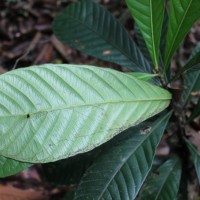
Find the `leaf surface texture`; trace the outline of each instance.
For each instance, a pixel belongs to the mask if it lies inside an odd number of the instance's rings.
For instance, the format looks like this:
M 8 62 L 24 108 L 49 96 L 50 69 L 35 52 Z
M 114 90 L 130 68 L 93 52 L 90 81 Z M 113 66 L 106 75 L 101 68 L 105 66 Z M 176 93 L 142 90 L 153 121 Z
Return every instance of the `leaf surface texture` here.
M 146 128 L 146 124 L 139 125 L 138 127 L 134 127 L 122 133 L 127 136 L 125 138 L 119 141 L 117 145 L 113 146 L 107 151 L 102 154 L 87 171 L 83 177 L 78 189 L 75 195 L 75 200 L 81 200 L 90 199 L 101 200 L 99 199 L 110 200 L 114 199 L 117 200 L 130 200 L 135 199 L 138 192 L 152 165 L 153 160 L 156 148 L 161 138 L 167 124 L 168 120 L 171 115 L 170 113 L 163 115 L 157 120 L 150 124 L 150 130 L 146 134 L 142 134 L 143 129 Z
M 158 1 L 152 0 L 133 0 L 135 1 L 130 0 L 126 0 L 127 5 L 133 17 L 141 31 L 154 64 L 155 64 L 156 69 L 158 70 L 159 55 L 160 39 L 162 30 L 162 25 L 164 14 L 164 0 L 156 0 Z
M 105 142 L 129 127 L 136 125 L 166 108 L 170 104 L 171 95 L 168 91 L 133 77 L 133 76 L 113 70 L 89 66 L 65 65 L 60 65 L 46 64 L 48 65 L 37 66 L 21 69 L 9 72 L 0 76 L 0 96 L 1 100 L 0 105 L 0 155 L 26 162 L 48 162 L 57 160 L 88 151 Z
M 179 158 L 177 157 L 172 157 L 172 158 L 168 160 L 157 169 L 155 173 L 154 172 L 150 175 L 145 183 L 143 188 L 140 193 L 139 200 L 169 200 L 176 199 L 180 183 L 181 173 L 181 163 Z
M 101 6 L 89 0 L 85 0 L 80 2 L 69 5 L 61 14 L 57 16 L 53 23 L 53 30 L 58 39 L 66 44 L 70 45 L 72 47 L 90 55 L 106 61 L 112 62 L 117 64 L 128 68 L 132 70 L 138 71 L 151 72 L 151 68 L 149 64 L 140 51 L 128 33 L 120 23 L 107 11 Z
M 170 62 L 170 60 L 173 55 L 175 51 L 183 40 L 186 35 L 189 31 L 193 24 L 200 18 L 200 14 L 199 10 L 200 6 L 200 1 L 198 0 L 171 0 L 170 3 L 170 8 L 169 21 L 168 28 L 166 45 L 165 52 L 165 58 L 164 60 L 165 64 L 165 68 L 166 70 Z

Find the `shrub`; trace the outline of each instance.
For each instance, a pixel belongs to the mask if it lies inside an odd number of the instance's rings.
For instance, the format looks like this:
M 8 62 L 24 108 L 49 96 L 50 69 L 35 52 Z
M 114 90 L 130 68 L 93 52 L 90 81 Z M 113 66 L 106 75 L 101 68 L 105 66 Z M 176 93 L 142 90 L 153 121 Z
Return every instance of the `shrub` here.
M 164 0 L 151 1 L 143 0 L 125 1 L 136 23 L 137 45 L 121 24 L 107 11 L 100 5 L 88 0 L 84 0 L 70 5 L 57 16 L 53 23 L 53 31 L 59 40 L 81 51 L 97 58 L 117 64 L 127 68 L 132 72 L 120 72 L 110 69 L 84 65 L 58 64 L 49 64 L 14 70 L 0 76 L 0 126 L 1 142 L 0 149 L 1 177 L 12 175 L 30 166 L 34 163 L 50 163 L 42 165 L 47 179 L 59 184 L 80 184 L 71 198 L 88 200 L 107 199 L 121 200 L 132 199 L 168 199 L 183 198 L 184 192 L 189 176 L 186 172 L 192 162 L 195 168 L 199 182 L 200 180 L 200 155 L 194 141 L 187 134 L 187 129 L 200 112 L 200 100 L 189 116 L 187 115 L 189 102 L 195 99 L 190 93 L 200 89 L 200 80 L 199 61 L 200 49 L 198 45 L 185 65 L 172 72 L 170 66 L 172 57 L 191 27 L 200 17 L 200 0 L 170 0 L 170 11 L 168 16 Z M 170 147 L 170 152 L 167 158 L 155 158 L 156 149 L 164 133 L 169 136 L 168 143 Z M 177 80 L 184 82 L 183 87 L 175 84 Z M 177 127 L 172 131 L 171 126 Z M 193 133 L 193 138 L 198 137 Z M 177 88 L 173 88 L 174 83 Z

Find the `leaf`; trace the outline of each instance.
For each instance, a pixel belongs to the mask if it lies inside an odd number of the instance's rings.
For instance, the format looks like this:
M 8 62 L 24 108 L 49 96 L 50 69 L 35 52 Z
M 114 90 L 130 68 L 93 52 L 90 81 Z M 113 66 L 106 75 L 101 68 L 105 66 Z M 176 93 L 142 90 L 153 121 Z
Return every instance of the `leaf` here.
M 0 96 L 1 100 L 0 107 L 0 138 L 0 155 L 22 161 L 37 163 L 54 161 L 88 151 L 111 139 L 114 136 L 131 126 L 136 125 L 150 117 L 160 112 L 168 106 L 171 98 L 171 94 L 165 90 L 133 77 L 124 73 L 109 69 L 105 69 L 89 66 L 65 65 L 59 65 L 47 64 L 49 65 L 38 66 L 16 70 L 7 73 L 0 76 Z
M 194 119 L 200 115 L 200 99 L 197 104 L 193 110 L 192 113 L 189 118 L 188 121 L 189 122 L 193 121 Z
M 102 154 L 87 171 L 83 177 L 75 194 L 75 200 L 79 200 L 92 199 L 98 200 L 102 199 L 106 200 L 111 199 L 120 200 L 131 199 L 135 199 L 138 192 L 148 173 L 151 168 L 153 160 L 155 154 L 155 150 L 162 136 L 168 122 L 171 112 L 160 117 L 152 123 L 147 123 L 145 122 L 136 127 L 131 128 L 123 132 L 124 139 L 118 140 L 118 144 L 112 147 L 108 150 L 102 153 Z M 146 132 L 146 134 L 141 134 L 147 124 L 150 126 L 149 132 Z
M 11 159 L 1 156 L 0 157 L 0 178 L 1 178 L 13 175 L 31 166 L 33 164 L 21 162 Z
M 168 160 L 157 169 L 156 172 L 151 173 L 144 185 L 144 186 L 141 191 L 139 196 L 139 200 L 147 200 L 145 199 L 152 200 L 169 200 L 176 199 L 180 183 L 181 175 L 181 163 L 179 158 L 178 157 L 174 157 Z
M 200 70 L 200 43 L 198 43 L 196 47 L 192 53 L 191 57 L 185 66 L 181 68 L 181 73 L 185 72 L 186 71 L 190 73 L 191 72 L 195 71 Z
M 189 59 L 189 60 L 176 74 L 173 78 L 173 80 L 177 80 L 175 79 L 179 78 L 180 75 L 184 73 L 184 72 L 189 73 L 200 70 L 200 43 L 198 43 L 196 47 L 192 53 L 192 54 Z
M 165 51 L 165 57 L 164 61 L 165 65 L 165 69 L 166 71 L 169 65 L 170 61 L 170 60 L 176 50 L 187 34 L 194 23 L 200 18 L 200 14 L 199 10 L 200 6 L 200 1 L 198 0 L 183 0 L 179 1 L 175 0 L 171 0 L 170 3 L 169 23 L 168 26 L 167 39 Z
M 185 89 L 183 94 L 183 98 L 184 104 L 185 106 L 188 102 L 189 101 L 191 92 L 200 90 L 200 71 L 198 71 L 196 72 L 190 73 L 186 75 L 184 80 L 185 84 Z
M 185 139 L 187 146 L 190 152 L 192 161 L 194 165 L 197 175 L 199 183 L 200 185 L 200 155 L 198 151 L 193 144 L 190 143 L 189 140 Z
M 200 90 L 200 70 L 194 72 L 188 73 L 185 75 L 184 80 L 185 89 L 183 93 L 183 101 L 185 106 L 186 106 L 190 98 L 190 96 L 191 92 Z M 199 56 L 200 50 L 200 45 L 197 45 L 195 49 L 189 59 L 185 66 L 197 65 L 195 64 L 198 63 Z M 173 79 L 177 79 L 175 78 L 178 77 L 181 72 L 178 72 Z
M 101 6 L 89 0 L 85 0 L 80 2 L 71 4 L 58 15 L 54 21 L 52 27 L 54 33 L 58 39 L 64 43 L 69 45 L 72 47 L 90 55 L 106 61 L 112 62 L 128 68 L 132 70 L 137 71 L 152 72 L 151 67 L 135 44 L 130 36 L 119 22 L 107 11 Z
M 92 151 L 90 151 L 86 153 L 77 155 L 66 159 L 60 160 L 56 162 L 47 163 L 42 165 L 42 168 L 45 179 L 46 179 L 50 182 L 55 184 L 64 185 L 78 184 L 82 176 L 86 170 L 92 163 L 95 158 L 100 154 L 101 150 L 101 148 L 97 148 Z
M 138 26 L 136 24 L 134 27 L 134 31 L 136 39 L 136 43 L 138 44 L 139 48 L 140 49 L 142 53 L 148 61 L 153 68 L 153 64 L 148 50 L 144 39 L 142 34 Z
M 162 27 L 161 37 L 160 46 L 160 67 L 159 69 L 162 73 L 164 66 L 164 52 L 166 44 L 166 40 L 168 25 L 168 20 L 169 18 L 166 6 L 164 10 L 164 15 Z
M 131 75 L 136 78 L 141 80 L 148 81 L 157 76 L 159 75 L 157 74 L 150 74 L 146 73 L 134 72 L 127 72 L 127 74 Z
M 200 63 L 198 64 L 197 64 L 189 68 L 186 73 L 190 73 L 195 72 L 200 70 Z
M 126 3 L 133 17 L 141 31 L 152 59 L 154 64 L 155 64 L 155 68 L 158 72 L 159 52 L 160 40 L 162 28 L 162 24 L 164 15 L 164 0 L 156 0 L 158 1 L 150 0 L 133 0 L 135 1 L 130 0 L 126 0 Z

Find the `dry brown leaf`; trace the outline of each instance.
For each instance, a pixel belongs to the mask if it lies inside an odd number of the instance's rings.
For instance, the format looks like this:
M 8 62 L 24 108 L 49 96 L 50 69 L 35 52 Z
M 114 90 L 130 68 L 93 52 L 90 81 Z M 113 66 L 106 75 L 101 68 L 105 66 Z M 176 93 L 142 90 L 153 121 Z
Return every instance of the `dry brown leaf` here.
M 15 188 L 11 186 L 2 186 L 1 184 L 0 189 L 0 200 L 47 200 L 50 198 L 46 195 L 45 195 L 40 191 L 36 191 L 32 189 L 23 190 L 21 189 Z

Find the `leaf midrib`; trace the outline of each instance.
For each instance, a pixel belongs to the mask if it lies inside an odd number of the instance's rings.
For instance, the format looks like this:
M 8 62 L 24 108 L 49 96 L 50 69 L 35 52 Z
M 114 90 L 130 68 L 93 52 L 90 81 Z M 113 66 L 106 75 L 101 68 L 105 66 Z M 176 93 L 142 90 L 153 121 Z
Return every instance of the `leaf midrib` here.
M 0 116 L 0 118 L 3 117 L 10 117 L 19 116 L 23 116 L 28 114 L 31 115 L 37 114 L 43 112 L 52 112 L 60 110 L 72 109 L 75 108 L 91 106 L 91 107 L 93 106 L 97 107 L 95 106 L 100 105 L 112 104 L 125 103 L 139 102 L 154 101 L 168 101 L 172 98 L 168 97 L 170 98 L 165 98 L 149 99 L 137 99 L 127 100 L 113 101 L 95 102 L 92 104 L 93 103 L 85 104 L 85 103 L 83 104 L 67 106 L 63 106 L 53 109 L 40 110 L 36 112 L 30 112 L 26 113 L 28 112 L 21 114 L 16 114 L 4 115 Z

